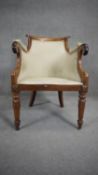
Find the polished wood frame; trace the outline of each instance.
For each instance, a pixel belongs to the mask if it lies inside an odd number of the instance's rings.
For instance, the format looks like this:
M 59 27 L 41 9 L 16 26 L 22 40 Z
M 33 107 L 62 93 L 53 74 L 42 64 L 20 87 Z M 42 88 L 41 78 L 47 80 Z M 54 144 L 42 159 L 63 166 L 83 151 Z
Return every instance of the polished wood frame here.
M 47 37 L 39 36 L 41 37 L 30 35 L 26 35 L 28 39 L 27 49 L 24 48 L 18 41 L 14 41 L 12 44 L 12 49 L 14 53 L 15 53 L 17 57 L 16 62 L 16 66 L 11 75 L 11 86 L 13 102 L 13 106 L 15 119 L 15 126 L 16 130 L 19 130 L 20 122 L 20 92 L 23 91 L 32 91 L 32 95 L 30 101 L 29 106 L 32 106 L 34 102 L 36 95 L 37 91 L 58 91 L 58 95 L 60 103 L 61 108 L 62 107 L 64 106 L 63 101 L 63 91 L 78 91 L 79 93 L 78 112 L 78 118 L 77 122 L 79 130 L 82 127 L 83 121 L 84 112 L 86 99 L 86 95 L 88 91 L 88 75 L 84 70 L 82 64 L 82 59 L 83 55 L 87 55 L 88 53 L 88 46 L 87 44 L 83 44 L 79 46 L 76 48 L 77 50 L 78 55 L 77 64 L 78 71 L 81 79 L 81 83 L 82 81 L 83 85 L 55 85 L 49 84 L 51 85 L 45 84 L 40 85 L 34 84 L 36 85 L 26 84 L 18 84 L 17 82 L 17 78 L 19 74 L 21 66 L 21 50 L 25 51 L 23 52 L 27 52 L 30 50 L 31 46 L 32 40 L 53 41 L 64 41 L 65 45 L 65 48 L 67 52 L 70 52 L 69 45 L 68 47 L 68 43 L 69 35 L 68 37 L 64 37 L 58 38 L 60 37 L 54 38 Z

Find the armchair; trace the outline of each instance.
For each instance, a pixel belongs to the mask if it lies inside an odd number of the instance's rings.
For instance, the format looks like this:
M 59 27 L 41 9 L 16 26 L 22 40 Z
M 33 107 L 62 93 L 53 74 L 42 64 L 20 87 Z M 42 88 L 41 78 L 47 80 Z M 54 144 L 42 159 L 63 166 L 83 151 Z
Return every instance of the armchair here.
M 25 47 L 20 40 L 17 40 L 13 41 L 12 45 L 12 49 L 14 53 L 15 53 L 17 57 L 16 62 L 16 67 L 13 71 L 11 75 L 11 86 L 13 102 L 13 107 L 15 119 L 15 124 L 16 130 L 19 130 L 20 122 L 20 92 L 23 91 L 31 91 L 32 95 L 30 101 L 29 106 L 32 106 L 34 102 L 36 95 L 37 91 L 58 91 L 58 95 L 61 108 L 62 107 L 64 106 L 63 101 L 63 91 L 78 91 L 79 93 L 78 112 L 78 117 L 77 124 L 79 129 L 82 127 L 83 121 L 84 112 L 86 99 L 86 95 L 88 91 L 88 75 L 84 70 L 82 66 L 82 56 L 88 54 L 88 46 L 89 45 L 80 43 L 72 51 L 69 47 L 68 42 L 69 37 L 55 38 L 40 37 L 36 36 L 27 35 L 28 41 L 27 47 L 26 45 Z

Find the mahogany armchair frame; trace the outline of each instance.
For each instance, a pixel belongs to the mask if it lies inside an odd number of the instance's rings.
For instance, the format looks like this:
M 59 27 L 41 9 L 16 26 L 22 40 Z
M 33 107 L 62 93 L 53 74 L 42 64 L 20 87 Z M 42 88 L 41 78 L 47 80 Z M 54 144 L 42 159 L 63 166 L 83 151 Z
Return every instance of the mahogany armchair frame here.
M 16 130 L 19 130 L 20 126 L 20 92 L 23 91 L 32 91 L 32 95 L 30 101 L 29 106 L 32 106 L 34 102 L 37 90 L 38 91 L 58 91 L 58 95 L 60 103 L 61 108 L 62 107 L 64 106 L 63 101 L 63 91 L 78 91 L 79 93 L 78 112 L 78 119 L 77 121 L 78 129 L 82 128 L 84 112 L 86 100 L 86 95 L 88 91 L 88 73 L 85 72 L 82 65 L 82 59 L 83 55 L 87 55 L 88 53 L 88 45 L 86 44 L 85 43 L 77 47 L 78 55 L 77 64 L 78 72 L 80 76 L 82 84 L 83 85 L 58 85 L 48 84 L 50 85 L 44 84 L 40 85 L 34 84 L 36 85 L 26 84 L 18 84 L 17 82 L 17 78 L 19 74 L 21 65 L 21 50 L 25 51 L 23 52 L 28 52 L 30 49 L 32 40 L 34 39 L 38 40 L 51 41 L 64 41 L 66 50 L 69 52 L 68 39 L 70 37 L 53 38 L 41 37 L 29 35 L 25 35 L 28 37 L 27 51 L 19 42 L 15 41 L 12 44 L 12 49 L 14 53 L 15 53 L 17 58 L 16 61 L 16 66 L 11 75 L 11 87 L 13 103 L 13 107 L 15 119 L 15 126 Z

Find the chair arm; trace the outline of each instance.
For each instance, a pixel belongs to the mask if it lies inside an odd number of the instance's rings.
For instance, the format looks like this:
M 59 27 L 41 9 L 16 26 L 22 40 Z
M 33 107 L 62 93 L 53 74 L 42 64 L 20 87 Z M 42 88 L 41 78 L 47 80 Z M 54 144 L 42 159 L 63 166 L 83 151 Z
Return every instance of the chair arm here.
M 21 42 L 22 41 L 17 39 L 13 41 L 12 44 L 12 49 L 13 53 L 17 54 L 18 58 L 19 56 L 20 58 L 21 50 L 25 52 L 27 52 L 27 47 Z
M 82 49 L 82 53 L 84 56 L 88 55 L 89 49 L 88 44 L 83 43 L 79 43 L 76 45 L 78 46 L 73 49 L 70 49 L 69 53 L 71 54 L 79 50 L 80 49 Z
M 27 47 L 21 42 L 22 41 L 17 39 L 13 41 L 12 44 L 12 48 L 13 54 L 14 52 L 17 56 L 16 62 L 16 66 L 14 70 L 13 70 L 11 74 L 11 78 L 12 84 L 15 83 L 13 84 L 17 84 L 17 78 L 19 74 L 20 70 L 21 62 L 21 51 L 26 52 L 27 52 Z
M 25 45 L 24 47 L 24 44 L 19 40 L 14 40 L 12 44 L 12 48 L 13 54 L 14 52 L 17 56 L 16 62 L 16 66 L 14 70 L 13 70 L 11 74 L 11 78 L 12 84 L 17 84 L 17 78 L 19 74 L 20 70 L 21 62 L 21 50 L 25 52 L 27 52 L 27 49 Z
M 84 70 L 82 62 L 82 58 L 83 54 L 85 56 L 88 54 L 89 50 L 89 48 L 87 44 L 83 43 L 78 43 L 76 48 L 73 49 L 69 51 L 69 54 L 74 54 L 76 52 L 78 57 L 77 58 L 77 66 L 79 75 L 82 83 L 83 83 L 83 87 L 85 87 L 87 91 L 88 87 L 88 73 Z
M 84 70 L 82 62 L 82 58 L 83 54 L 85 56 L 88 54 L 89 50 L 88 44 L 82 43 L 84 44 L 80 43 L 78 45 L 78 71 L 80 75 L 81 80 L 83 83 L 84 90 L 87 91 L 88 89 L 88 81 L 89 77 L 88 73 Z

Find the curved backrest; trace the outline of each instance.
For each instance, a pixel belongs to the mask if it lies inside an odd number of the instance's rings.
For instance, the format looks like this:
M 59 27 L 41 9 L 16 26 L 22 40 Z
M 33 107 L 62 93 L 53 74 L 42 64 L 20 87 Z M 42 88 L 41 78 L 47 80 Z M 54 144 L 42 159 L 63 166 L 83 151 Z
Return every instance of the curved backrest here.
M 29 49 L 27 52 L 21 51 L 21 68 L 20 73 L 18 79 L 18 81 L 24 80 L 28 78 L 51 77 L 65 78 L 77 81 L 81 82 L 80 81 L 80 77 L 78 73 L 77 66 L 77 51 L 71 54 L 68 51 L 67 46 L 66 48 L 66 43 L 64 39 L 58 40 L 51 40 L 44 39 L 46 38 L 40 40 L 36 39 L 33 38 Z

